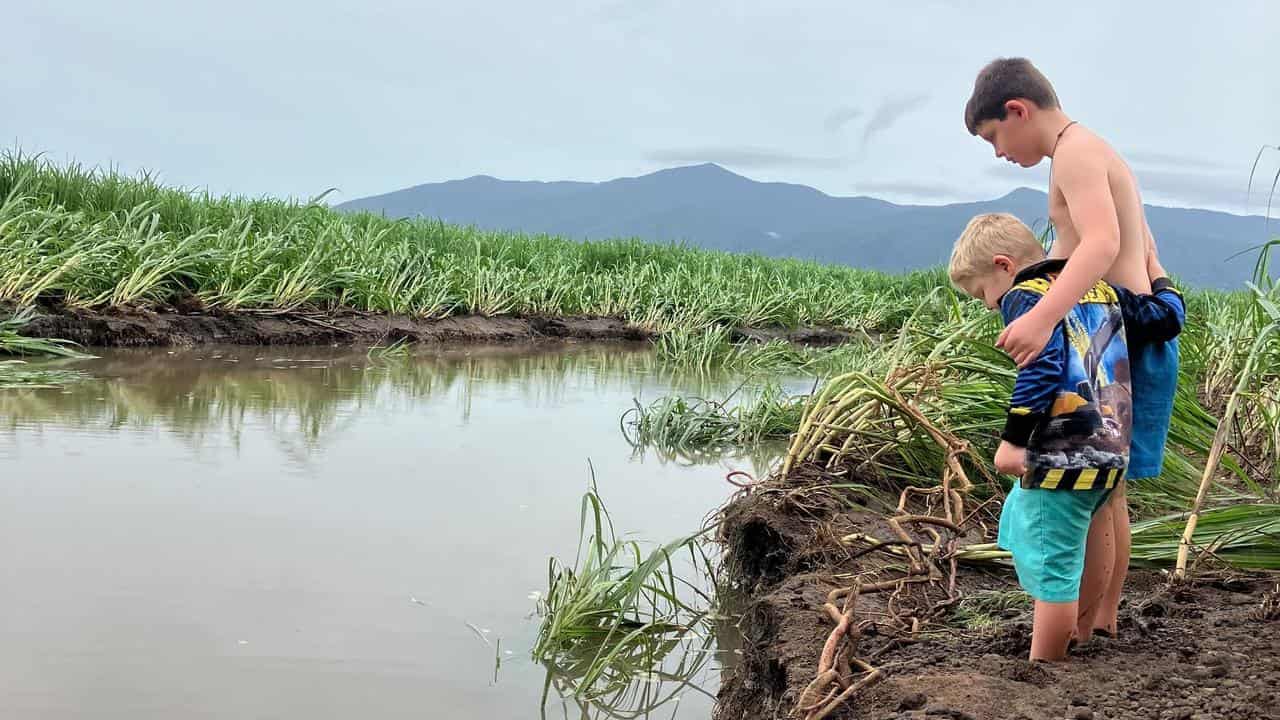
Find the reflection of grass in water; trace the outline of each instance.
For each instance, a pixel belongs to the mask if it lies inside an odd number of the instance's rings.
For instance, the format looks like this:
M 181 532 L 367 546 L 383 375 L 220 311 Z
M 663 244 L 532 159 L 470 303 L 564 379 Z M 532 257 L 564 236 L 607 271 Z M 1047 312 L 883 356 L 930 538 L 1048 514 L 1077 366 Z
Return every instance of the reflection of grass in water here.
M 598 695 L 586 697 L 579 694 L 584 663 L 571 661 L 564 667 L 555 660 L 543 661 L 547 671 L 541 706 L 541 717 L 547 717 L 552 692 L 564 703 L 576 705 L 583 719 L 617 718 L 622 719 L 645 717 L 668 705 L 674 718 L 684 693 L 700 693 L 714 700 L 712 695 L 699 684 L 715 653 L 715 635 L 705 634 L 647 644 L 628 657 L 614 661 L 619 680 L 616 686 Z
M 780 441 L 770 441 L 744 448 L 715 448 L 704 450 L 674 449 L 662 449 L 640 446 L 633 448 L 633 460 L 646 462 L 652 459 L 657 461 L 659 465 L 672 464 L 679 466 L 700 466 L 719 465 L 727 469 L 739 470 L 749 468 L 751 478 L 763 478 L 771 474 L 784 456 L 786 449 L 785 443 Z M 747 482 L 749 478 L 741 478 L 741 482 Z
M 88 359 L 92 357 L 75 349 L 74 344 L 66 341 L 28 338 L 20 334 L 21 330 L 32 318 L 33 312 L 29 309 L 23 309 L 0 321 L 0 389 L 47 389 L 78 381 L 84 377 L 80 372 L 49 366 L 31 366 L 21 360 L 2 360 L 5 355 L 28 356 L 47 356 L 66 359 Z
M 799 424 L 807 396 L 788 396 L 775 384 L 766 384 L 755 396 L 735 405 L 731 404 L 732 395 L 721 401 L 675 396 L 662 397 L 646 407 L 638 403 L 622 417 L 629 441 L 636 445 L 652 445 L 664 448 L 708 448 L 724 445 L 753 445 L 764 441 L 787 438 Z
M 36 366 L 34 367 L 23 361 L 11 360 L 0 360 L 0 389 L 51 389 L 82 380 L 87 377 L 79 371 Z
M 697 390 L 720 391 L 732 382 L 726 377 L 701 377 L 685 380 L 663 368 L 649 352 L 599 347 L 518 355 L 509 350 L 478 349 L 468 353 L 381 356 L 372 362 L 363 354 L 337 356 L 311 355 L 322 351 L 304 348 L 236 350 L 234 358 L 224 357 L 214 348 L 181 351 L 177 356 L 161 351 L 113 353 L 86 368 L 105 379 L 71 385 L 62 393 L 0 394 L 0 414 L 7 429 L 55 424 L 106 428 L 166 428 L 198 444 L 211 435 L 226 433 L 237 443 L 248 423 L 258 423 L 306 450 L 321 446 L 329 434 L 343 427 L 343 419 L 375 408 L 383 411 L 456 395 L 464 421 L 469 418 L 472 396 L 498 387 L 536 404 L 558 404 L 576 395 L 624 389 L 638 390 L 646 382 L 667 382 Z
M 675 396 L 662 397 L 646 406 L 638 402 L 621 417 L 622 433 L 640 458 L 652 450 L 660 460 L 692 464 L 705 464 L 723 459 L 750 459 L 758 475 L 772 465 L 785 449 L 781 444 L 798 426 L 804 410 L 805 396 L 794 397 L 786 395 L 776 384 L 766 384 L 757 394 L 736 404 L 731 404 L 736 391 L 721 401 Z
M 830 347 L 807 347 L 779 339 L 763 342 L 731 342 L 729 329 L 713 327 L 688 329 L 682 328 L 670 330 L 659 337 L 655 344 L 657 358 L 672 369 L 705 373 L 730 371 L 750 373 L 798 372 L 819 375 L 842 370 L 853 366 L 870 353 L 873 346 L 861 339 Z
M 548 591 L 537 605 L 542 621 L 532 655 L 549 669 L 543 707 L 552 688 L 579 703 L 586 713 L 588 706 L 610 717 L 639 717 L 675 697 L 705 667 L 714 644 L 714 632 L 708 616 L 712 600 L 698 585 L 682 577 L 676 566 L 686 560 L 692 572 L 714 577 L 714 564 L 702 547 L 704 531 L 678 539 L 646 553 L 637 541 L 617 539 L 607 512 L 594 488 L 582 498 L 579 551 L 572 568 L 552 559 L 549 564 Z
M 367 352 L 367 356 L 371 359 L 378 359 L 401 358 L 409 356 L 411 352 L 409 344 L 403 337 L 386 346 L 378 345 L 370 347 Z

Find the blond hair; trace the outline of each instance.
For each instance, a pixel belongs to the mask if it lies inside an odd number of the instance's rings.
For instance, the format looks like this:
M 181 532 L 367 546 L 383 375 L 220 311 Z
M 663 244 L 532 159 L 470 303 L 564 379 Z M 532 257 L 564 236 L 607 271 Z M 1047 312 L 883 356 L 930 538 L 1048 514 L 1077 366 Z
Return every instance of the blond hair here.
M 992 259 L 997 255 L 1007 255 L 1020 265 L 1038 261 L 1044 258 L 1044 250 L 1029 227 L 1009 213 L 990 213 L 972 217 L 955 243 L 949 262 L 948 271 L 952 283 L 958 287 L 992 270 Z

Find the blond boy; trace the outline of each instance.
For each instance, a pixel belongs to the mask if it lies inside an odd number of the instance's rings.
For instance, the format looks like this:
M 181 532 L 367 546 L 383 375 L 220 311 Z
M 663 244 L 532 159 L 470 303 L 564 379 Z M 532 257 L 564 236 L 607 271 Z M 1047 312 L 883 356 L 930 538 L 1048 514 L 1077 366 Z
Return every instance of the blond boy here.
M 1002 508 L 998 545 L 1012 552 L 1019 581 L 1035 600 L 1031 654 L 1032 660 L 1058 660 L 1065 656 L 1070 640 L 1093 633 L 1097 606 L 1118 564 L 1129 559 L 1118 557 L 1116 543 L 1094 541 L 1111 527 L 1108 499 L 1122 486 L 1128 465 L 1133 412 L 1125 322 L 1131 317 L 1137 337 L 1164 336 L 1180 324 L 1181 298 L 1167 286 L 1155 295 L 1139 296 L 1099 280 L 1052 330 L 1045 349 L 1018 371 L 1004 428 L 994 462 L 999 471 L 1020 477 Z M 957 240 L 948 268 L 954 285 L 1000 313 L 1008 326 L 1034 310 L 1061 280 L 1065 260 L 1048 258 L 1029 228 L 1009 214 L 975 216 Z

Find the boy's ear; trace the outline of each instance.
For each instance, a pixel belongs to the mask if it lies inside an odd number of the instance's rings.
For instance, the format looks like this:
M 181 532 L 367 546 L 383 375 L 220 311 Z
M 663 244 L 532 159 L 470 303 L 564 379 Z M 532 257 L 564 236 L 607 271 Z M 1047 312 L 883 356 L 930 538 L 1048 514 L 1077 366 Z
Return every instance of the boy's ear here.
M 1005 102 L 1005 109 L 1008 116 L 1014 116 L 1020 119 L 1026 119 L 1029 115 L 1029 107 L 1026 101 L 1019 99 L 1012 99 Z
M 1010 256 L 998 254 L 993 257 L 993 266 L 998 270 L 1005 273 L 1011 273 L 1015 270 L 1016 264 Z

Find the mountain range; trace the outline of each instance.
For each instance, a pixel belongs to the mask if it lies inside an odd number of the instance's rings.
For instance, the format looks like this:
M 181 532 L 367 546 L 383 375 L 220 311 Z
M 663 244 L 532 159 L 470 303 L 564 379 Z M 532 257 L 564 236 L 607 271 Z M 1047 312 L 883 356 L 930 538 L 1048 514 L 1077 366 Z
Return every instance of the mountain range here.
M 887 271 L 917 269 L 945 263 L 955 238 L 973 214 L 1002 211 L 1013 213 L 1038 230 L 1047 216 L 1046 194 L 1024 187 L 992 200 L 944 205 L 904 205 L 870 197 L 835 197 L 804 185 L 754 181 L 712 163 L 661 170 L 644 176 L 599 182 L 508 181 L 482 175 L 459 180 L 419 185 L 336 205 L 341 211 L 370 211 L 392 217 L 426 217 L 483 228 L 554 234 L 576 239 L 634 237 L 657 242 L 680 242 L 711 249 L 808 259 Z M 1264 218 L 1212 211 L 1147 205 L 1147 217 L 1166 267 L 1184 282 L 1200 287 L 1237 288 L 1251 277 L 1256 252 L 1229 259 L 1261 244 L 1280 224 L 1268 228 Z

